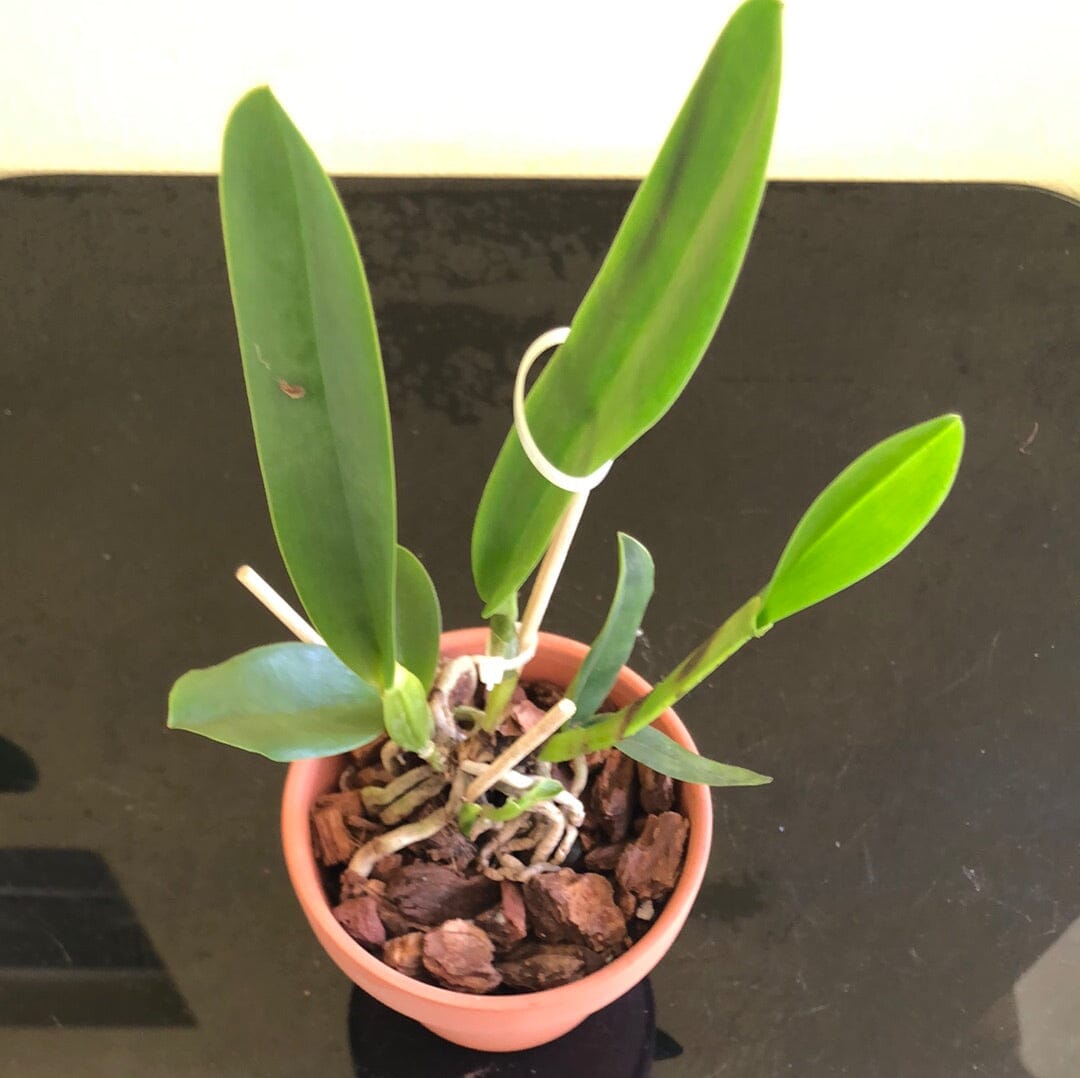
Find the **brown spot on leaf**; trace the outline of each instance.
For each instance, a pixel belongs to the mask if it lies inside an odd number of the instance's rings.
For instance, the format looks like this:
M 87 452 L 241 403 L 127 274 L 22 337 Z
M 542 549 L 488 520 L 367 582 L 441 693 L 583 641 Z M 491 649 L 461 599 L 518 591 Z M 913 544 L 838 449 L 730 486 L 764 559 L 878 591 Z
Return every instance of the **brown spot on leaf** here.
M 296 400 L 304 398 L 307 392 L 302 385 L 289 383 L 285 378 L 278 378 L 278 385 L 281 391 L 291 399 Z

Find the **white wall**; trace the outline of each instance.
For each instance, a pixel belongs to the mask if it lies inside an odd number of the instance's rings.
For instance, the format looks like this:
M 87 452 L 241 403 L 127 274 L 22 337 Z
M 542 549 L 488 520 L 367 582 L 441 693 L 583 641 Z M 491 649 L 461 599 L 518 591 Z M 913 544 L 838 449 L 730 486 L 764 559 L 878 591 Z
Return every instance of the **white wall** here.
M 215 170 L 221 126 L 232 102 L 251 85 L 269 81 L 331 169 L 339 172 L 630 175 L 642 173 L 735 0 L 549 0 L 530 4 L 515 0 L 355 0 L 351 3 L 285 0 L 5 0 L 0 41 L 0 172 L 96 170 Z M 1077 193 L 1080 188 L 1080 1 L 1059 0 L 790 0 L 786 10 L 785 84 L 771 172 L 776 177 L 1011 179 L 1042 183 Z

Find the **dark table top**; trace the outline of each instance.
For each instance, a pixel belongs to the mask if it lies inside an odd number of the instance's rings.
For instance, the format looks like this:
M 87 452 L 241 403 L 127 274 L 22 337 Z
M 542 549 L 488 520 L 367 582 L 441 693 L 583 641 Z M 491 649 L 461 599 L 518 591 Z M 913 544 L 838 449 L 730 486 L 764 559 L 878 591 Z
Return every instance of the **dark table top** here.
M 163 728 L 166 693 L 176 675 L 283 635 L 230 575 L 245 560 L 285 588 L 257 473 L 228 298 L 212 180 L 82 177 L 0 183 L 0 830 L 0 1072 L 13 1075 L 592 1075 L 644 1074 L 654 1053 L 656 1076 L 1060 1076 L 1080 1074 L 1080 701 L 1076 492 L 1080 483 L 1080 212 L 1038 191 L 974 186 L 781 184 L 771 187 L 745 273 L 708 357 L 675 410 L 619 462 L 592 502 L 546 627 L 589 640 L 613 585 L 616 528 L 638 535 L 656 555 L 659 584 L 633 664 L 655 679 L 766 579 L 785 537 L 810 498 L 854 455 L 897 428 L 953 408 L 966 416 L 969 448 L 954 493 L 931 528 L 885 572 L 778 628 L 727 665 L 679 708 L 705 752 L 776 776 L 769 788 L 716 791 L 716 838 L 707 882 L 681 939 L 645 986 L 563 1042 L 530 1056 L 493 1058 L 449 1048 L 361 997 L 323 956 L 292 898 L 278 848 L 279 765 Z M 471 514 L 508 423 L 512 374 L 523 347 L 541 330 L 566 322 L 597 266 L 633 189 L 623 182 L 348 181 L 341 185 L 365 255 L 384 342 L 397 449 L 402 541 L 422 556 L 438 585 L 448 627 L 477 623 L 467 555 Z

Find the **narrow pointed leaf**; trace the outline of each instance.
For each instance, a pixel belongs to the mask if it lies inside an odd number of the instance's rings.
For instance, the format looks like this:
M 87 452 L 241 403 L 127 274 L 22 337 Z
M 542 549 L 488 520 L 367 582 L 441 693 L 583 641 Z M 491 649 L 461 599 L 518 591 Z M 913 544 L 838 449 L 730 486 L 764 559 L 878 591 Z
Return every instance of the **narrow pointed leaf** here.
M 561 731 L 548 740 L 540 754 L 541 759 L 553 762 L 568 760 L 578 755 L 610 747 L 651 724 L 667 709 L 676 703 L 747 642 L 766 631 L 758 628 L 760 599 L 755 596 L 740 608 L 644 697 L 614 713 L 595 716 L 582 726 Z
M 396 645 L 399 661 L 418 678 L 426 693 L 431 687 L 438 660 L 441 628 L 441 612 L 435 588 L 424 566 L 413 553 L 399 545 L 397 551 Z
M 168 727 L 185 730 L 283 762 L 332 755 L 366 744 L 384 730 L 381 697 L 325 647 L 298 643 L 282 643 L 256 648 L 209 668 L 190 671 L 177 680 L 169 696 Z
M 761 623 L 766 626 L 823 600 L 869 575 L 901 552 L 932 519 L 951 488 L 959 466 L 964 444 L 964 426 L 960 416 L 950 414 L 913 426 L 879 443 L 855 460 L 817 497 L 793 532 L 762 599 Z
M 396 668 L 394 683 L 383 695 L 384 720 L 388 736 L 405 750 L 420 754 L 426 752 L 430 746 L 434 724 L 427 702 L 426 690 L 415 674 L 400 665 Z
M 668 775 L 677 780 L 719 787 L 764 785 L 771 782 L 772 778 L 744 768 L 715 761 L 690 751 L 654 727 L 648 726 L 618 743 L 617 747 L 628 756 L 655 771 Z
M 306 612 L 331 649 L 365 679 L 381 688 L 392 683 L 395 660 L 394 600 L 396 511 L 389 417 L 377 335 L 366 281 L 353 235 L 335 189 L 314 154 L 268 89 L 261 87 L 243 98 L 230 116 L 224 139 L 220 194 L 227 261 L 255 437 L 273 524 L 284 561 Z
M 781 46 L 781 4 L 776 0 L 749 0 L 736 11 L 709 56 L 651 170 L 638 191 L 600 271 L 572 321 L 570 336 L 551 359 L 529 396 L 526 409 L 530 429 L 544 454 L 565 472 L 584 475 L 623 452 L 670 409 L 703 356 L 735 284 L 762 198 L 779 90 Z M 511 429 L 484 491 L 473 532 L 472 559 L 476 585 L 490 612 L 522 583 L 538 562 L 569 496 L 537 475 Z
M 587 656 L 566 693 L 576 703 L 579 715 L 592 716 L 604 702 L 633 649 L 639 628 L 654 588 L 654 564 L 648 550 L 630 535 L 618 533 L 618 578 L 613 600 L 603 627 L 591 646 Z

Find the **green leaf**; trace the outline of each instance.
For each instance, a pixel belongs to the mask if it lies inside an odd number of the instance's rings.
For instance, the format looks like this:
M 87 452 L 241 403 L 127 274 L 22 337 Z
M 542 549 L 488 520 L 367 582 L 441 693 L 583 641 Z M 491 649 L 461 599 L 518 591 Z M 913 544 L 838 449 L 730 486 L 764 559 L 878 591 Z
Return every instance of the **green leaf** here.
M 540 803 L 554 798 L 564 791 L 563 785 L 556 779 L 541 779 L 516 797 L 508 796 L 503 804 L 497 807 L 489 804 L 464 803 L 459 811 L 458 818 L 459 829 L 468 837 L 476 823 L 481 817 L 501 824 L 517 818 Z
M 427 704 L 426 690 L 415 674 L 399 664 L 396 668 L 394 682 L 383 694 L 384 720 L 386 730 L 390 738 L 405 750 L 425 755 L 431 746 L 431 737 L 434 727 L 433 719 Z
M 325 647 L 298 643 L 280 643 L 252 649 L 213 667 L 186 672 L 174 685 L 169 696 L 168 727 L 188 731 L 283 762 L 334 755 L 368 743 L 383 731 L 383 708 L 378 692 L 364 682 Z
M 668 775 L 677 780 L 719 787 L 764 785 L 771 782 L 772 778 L 746 769 L 712 760 L 690 751 L 654 727 L 648 725 L 630 737 L 618 742 L 617 747 L 629 757 L 655 771 Z
M 431 689 L 438 660 L 441 629 L 441 612 L 435 588 L 424 566 L 412 552 L 399 545 L 397 551 L 396 650 L 402 664 L 416 676 L 426 691 Z
M 224 137 L 220 195 L 228 267 L 255 437 L 273 524 L 282 555 L 304 609 L 331 649 L 350 667 L 378 688 L 392 684 L 395 661 L 395 615 L 396 507 L 389 417 L 379 346 L 367 284 L 353 235 L 335 189 L 311 150 L 267 87 L 246 94 L 231 114 Z
M 474 803 L 467 802 L 461 805 L 458 814 L 458 823 L 459 829 L 466 838 L 470 837 L 472 830 L 480 816 L 480 806 Z
M 732 291 L 759 211 L 779 92 L 781 52 L 781 4 L 776 0 L 749 0 L 736 11 L 709 56 L 651 170 L 638 191 L 598 275 L 572 321 L 570 336 L 548 363 L 525 405 L 530 430 L 544 454 L 563 471 L 582 476 L 619 455 L 660 419 L 678 397 L 704 354 Z M 488 614 L 523 582 L 537 563 L 570 496 L 537 475 L 512 428 L 494 467 L 480 503 L 472 540 L 473 573 Z
M 488 638 L 486 645 L 486 654 L 514 658 L 518 652 L 517 622 L 518 614 L 518 598 L 515 590 L 485 617 L 490 617 Z
M 590 716 L 603 704 L 633 649 L 639 628 L 654 588 L 654 565 L 648 550 L 630 535 L 618 533 L 619 573 L 613 600 L 604 624 L 566 693 L 577 705 L 577 715 Z
M 763 597 L 761 625 L 769 625 L 814 604 L 859 581 L 895 557 L 928 525 L 947 495 L 957 474 L 964 443 L 964 428 L 961 416 L 948 414 L 907 429 L 879 443 L 850 464 L 813 502 L 790 538 Z
M 479 806 L 480 815 L 495 822 L 504 823 L 514 819 L 528 811 L 541 802 L 554 798 L 564 791 L 563 785 L 556 779 L 542 779 L 526 790 L 518 797 L 508 796 L 503 805 L 497 807 L 487 804 Z
M 540 759 L 554 762 L 568 760 L 581 754 L 608 748 L 651 724 L 668 708 L 672 706 L 747 642 L 767 630 L 758 628 L 760 599 L 755 596 L 740 608 L 644 697 L 619 711 L 608 715 L 599 715 L 580 727 L 562 730 L 547 741 L 540 754 Z
M 516 657 L 519 651 L 519 643 L 517 633 L 518 598 L 515 590 L 491 614 L 488 637 L 485 647 L 486 654 L 500 656 L 508 659 Z M 514 671 L 495 686 L 486 696 L 484 728 L 490 732 L 497 728 L 508 709 L 519 680 L 519 673 Z

